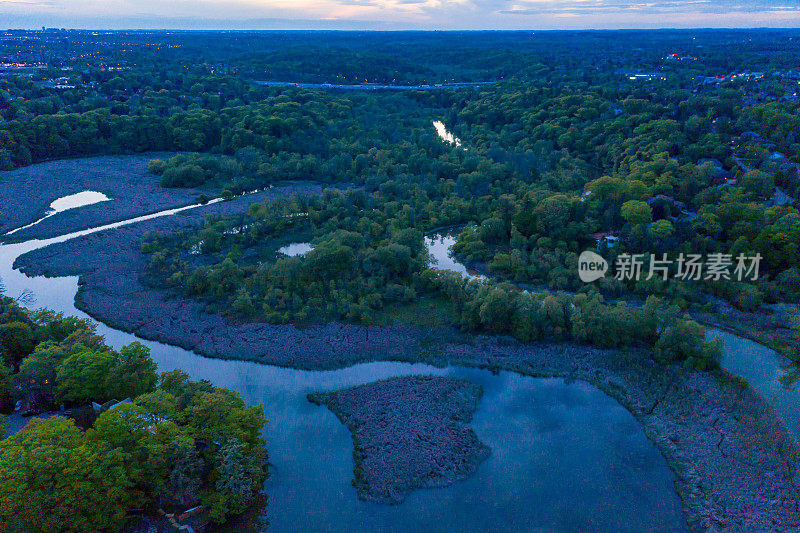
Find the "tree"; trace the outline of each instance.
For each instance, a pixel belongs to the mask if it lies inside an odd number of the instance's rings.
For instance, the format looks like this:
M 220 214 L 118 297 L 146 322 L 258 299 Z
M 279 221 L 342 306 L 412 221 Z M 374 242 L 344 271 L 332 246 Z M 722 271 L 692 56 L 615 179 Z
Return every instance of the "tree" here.
M 167 168 L 167 164 L 165 161 L 158 159 L 153 159 L 148 162 L 148 172 L 158 175 L 162 175 Z
M 372 259 L 376 262 L 384 266 L 389 271 L 390 275 L 404 275 L 408 273 L 411 267 L 411 249 L 407 246 L 396 243 L 390 243 L 389 245 L 380 247 L 374 250 L 372 254 Z
M 554 195 L 544 200 L 534 209 L 534 213 L 538 221 L 538 230 L 543 234 L 556 238 L 562 234 L 570 219 L 571 206 L 572 200 L 565 195 Z
M 751 170 L 742 177 L 742 186 L 744 190 L 758 198 L 767 197 L 772 195 L 774 191 L 774 177 L 759 170 Z
M 669 363 L 685 361 L 690 365 L 703 370 L 717 367 L 721 356 L 721 346 L 717 343 L 704 342 L 706 329 L 694 321 L 679 319 L 674 321 L 662 331 L 654 347 L 654 353 L 657 359 L 664 363 Z
M 709 236 L 714 236 L 718 234 L 723 230 L 718 216 L 709 212 L 701 212 L 694 220 L 692 223 L 693 227 L 698 233 Z
M 222 442 L 228 439 L 235 438 L 248 445 L 249 449 L 263 448 L 263 442 L 259 435 L 264 423 L 264 416 L 263 409 L 259 407 L 247 407 L 242 400 L 238 393 L 222 388 L 203 387 L 191 396 L 191 400 L 184 410 L 175 414 L 175 421 L 181 426 L 188 426 L 197 438 L 203 438 L 213 442 Z
M 29 324 L 18 321 L 8 323 L 0 324 L 0 356 L 9 364 L 15 364 L 34 349 L 36 343 L 33 331 Z
M 567 303 L 565 298 L 561 296 L 549 295 L 545 297 L 539 310 L 539 321 L 542 325 L 543 337 L 555 340 L 562 340 L 568 338 L 570 331 L 569 316 L 565 308 Z
M 649 229 L 651 234 L 655 239 L 662 240 L 667 238 L 673 235 L 674 231 L 674 226 L 669 220 L 663 219 L 652 223 L 651 227 Z
M 486 329 L 496 331 L 508 331 L 512 324 L 512 318 L 514 310 L 514 302 L 509 291 L 499 288 L 493 288 L 486 293 L 483 297 L 479 312 L 481 323 Z
M 59 365 L 57 373 L 58 391 L 59 396 L 63 402 L 82 403 L 93 401 L 101 402 L 108 399 L 107 383 L 111 370 L 115 363 L 115 357 L 108 351 L 95 352 L 91 351 L 85 351 L 70 356 Z
M 108 396 L 119 399 L 130 398 L 151 392 L 155 389 L 157 381 L 157 366 L 150 356 L 150 349 L 137 341 L 122 348 L 114 366 L 110 370 L 107 380 L 107 392 Z
M 258 463 L 258 457 L 248 453 L 245 444 L 235 439 L 231 439 L 220 448 L 214 473 L 215 480 L 215 492 L 207 499 L 211 506 L 211 516 L 217 522 L 222 522 L 230 515 L 239 514 L 246 510 L 260 490 L 264 480 L 264 470 Z
M 0 531 L 7 532 L 35 531 L 50 532 L 75 532 L 96 531 L 101 529 L 120 530 L 126 519 L 126 510 L 140 503 L 129 491 L 130 482 L 123 467 L 118 453 L 95 450 L 86 445 L 80 431 L 71 420 L 59 417 L 46 420 L 34 420 L 16 435 L 0 442 Z
M 149 417 L 152 422 L 155 422 L 172 418 L 178 410 L 177 401 L 174 391 L 168 393 L 162 383 L 161 387 L 151 393 L 142 395 L 135 398 L 135 403 L 142 407 L 142 412 Z
M 487 219 L 482 222 L 478 230 L 478 238 L 488 244 L 494 244 L 502 241 L 507 237 L 506 224 L 501 218 L 492 217 Z
M 0 362 L 0 403 L 4 403 L 4 402 L 10 395 L 12 382 L 13 372 L 12 368 Z
M 651 222 L 652 218 L 652 208 L 645 202 L 637 200 L 629 200 L 622 205 L 621 210 L 621 215 L 629 224 L 634 225 L 645 224 Z
M 199 500 L 202 486 L 201 480 L 205 465 L 197 452 L 192 439 L 185 437 L 178 437 L 170 444 L 166 451 L 167 457 L 168 473 L 166 490 L 175 503 L 185 506 L 196 504 Z
M 59 366 L 72 353 L 62 344 L 57 344 L 51 341 L 39 343 L 32 354 L 22 360 L 16 379 L 19 389 L 19 395 L 28 400 L 40 401 L 52 405 L 57 403 L 55 394 Z
M 615 178 L 607 176 L 604 176 L 590 182 L 586 185 L 586 189 L 594 194 L 599 200 L 608 200 L 619 205 L 626 194 L 628 190 L 628 186 L 625 180 L 619 178 Z
M 151 431 L 156 424 L 146 414 L 141 406 L 130 403 L 124 403 L 102 412 L 95 422 L 92 428 L 87 431 L 87 437 L 90 442 L 103 443 L 112 448 L 119 448 L 131 453 L 139 447 L 146 447 L 145 442 L 153 435 Z
M 56 342 L 60 342 L 64 341 L 72 335 L 80 333 L 94 335 L 96 332 L 96 326 L 91 321 L 74 317 L 66 317 L 61 313 L 57 313 L 48 309 L 41 309 L 32 313 L 32 317 L 33 321 L 38 327 L 37 335 L 40 340 L 50 340 Z

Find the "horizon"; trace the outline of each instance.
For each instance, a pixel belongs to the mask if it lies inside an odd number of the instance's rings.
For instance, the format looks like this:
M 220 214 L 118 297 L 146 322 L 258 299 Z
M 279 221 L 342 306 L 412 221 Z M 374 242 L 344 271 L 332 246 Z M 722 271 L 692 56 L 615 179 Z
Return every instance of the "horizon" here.
M 506 31 L 668 29 L 746 29 L 765 28 L 784 29 L 800 27 L 800 7 L 783 0 L 656 0 L 652 2 L 637 0 L 318 0 L 201 0 L 197 2 L 180 1 L 164 4 L 146 0 L 134 4 L 118 1 L 87 0 L 78 7 L 67 0 L 0 0 L 0 27 L 32 30 L 48 27 L 94 30 L 172 30 L 307 31 L 326 30 L 349 31 Z
M 42 25 L 38 27 L 12 27 L 0 28 L 0 31 L 15 31 L 36 32 L 48 31 L 93 32 L 101 31 L 112 32 L 169 32 L 192 33 L 273 33 L 281 32 L 298 33 L 454 33 L 524 33 L 533 32 L 552 33 L 627 32 L 693 32 L 738 31 L 742 30 L 753 31 L 800 31 L 800 27 L 760 26 L 682 27 L 651 27 L 593 28 L 559 29 L 545 28 L 513 29 L 494 29 L 488 28 L 466 29 L 428 29 L 422 28 L 400 29 L 368 29 L 316 28 L 263 28 L 259 29 L 235 28 L 189 28 L 167 27 L 160 28 L 130 27 L 113 28 L 109 27 L 63 27 Z
M 128 0 L 0 0 L 0 26 L 23 25 L 0 33 L 0 497 L 0 533 L 235 531 L 246 533 L 433 531 L 447 533 L 784 531 L 800 520 L 800 329 L 800 10 L 778 5 L 800 0 L 319 0 L 316 6 L 347 5 L 339 14 L 310 9 L 289 21 L 309 0 Z M 264 3 L 286 5 L 281 18 L 264 18 Z M 695 10 L 682 19 L 668 8 Z

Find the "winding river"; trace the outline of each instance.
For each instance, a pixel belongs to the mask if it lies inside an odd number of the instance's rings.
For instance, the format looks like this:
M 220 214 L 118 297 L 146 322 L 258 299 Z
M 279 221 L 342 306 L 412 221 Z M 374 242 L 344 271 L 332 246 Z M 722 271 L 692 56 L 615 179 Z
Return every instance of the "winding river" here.
M 709 329 L 708 338 L 718 337 L 722 341 L 723 351 L 722 366 L 731 373 L 741 377 L 765 400 L 771 405 L 783 421 L 788 430 L 796 440 L 800 441 L 800 392 L 794 384 L 788 385 L 781 380 L 792 373 L 791 363 L 771 349 L 748 339 L 742 338 L 724 331 Z
M 649 441 L 633 416 L 602 392 L 586 383 L 528 377 L 506 372 L 497 373 L 461 367 L 438 368 L 420 364 L 381 362 L 361 364 L 334 371 L 303 371 L 244 362 L 205 358 L 180 348 L 138 338 L 100 323 L 97 330 L 116 349 L 137 339 L 148 346 L 161 371 L 181 368 L 194 379 L 207 379 L 215 385 L 238 391 L 249 405 L 262 404 L 268 421 L 264 431 L 273 468 L 265 488 L 269 498 L 268 514 L 274 531 L 498 531 L 521 530 L 564 531 L 681 531 L 685 529 L 680 503 L 673 487 L 674 477 L 657 448 Z M 492 454 L 471 478 L 442 489 L 413 491 L 401 505 L 390 506 L 361 502 L 350 482 L 353 476 L 352 444 L 349 432 L 332 413 L 305 400 L 305 393 L 361 384 L 410 373 L 464 377 L 485 387 L 471 426 L 482 441 L 492 448 Z M 28 291 L 35 299 L 25 305 L 51 308 L 62 313 L 89 318 L 73 306 L 79 278 L 28 277 L 13 268 L 14 259 L 29 251 L 91 233 L 146 219 L 142 217 L 50 239 L 0 246 L 0 278 L 11 297 Z M 753 348 L 738 338 L 725 338 L 726 358 L 735 372 L 736 349 L 742 349 L 742 364 Z M 440 268 L 448 267 L 450 242 L 431 240 Z M 167 216 L 178 209 L 147 216 Z M 775 406 L 784 415 L 782 399 Z M 756 389 L 769 378 L 752 384 Z M 790 427 L 796 430 L 796 412 Z
M 395 84 L 363 83 L 344 84 L 295 82 L 287 81 L 254 81 L 255 84 L 265 86 L 290 87 L 313 89 L 338 90 L 373 91 L 393 90 L 398 91 L 417 90 L 426 91 L 468 87 L 477 88 L 486 85 L 498 83 L 497 81 L 468 82 L 464 82 L 441 84 L 433 84 L 401 85 Z

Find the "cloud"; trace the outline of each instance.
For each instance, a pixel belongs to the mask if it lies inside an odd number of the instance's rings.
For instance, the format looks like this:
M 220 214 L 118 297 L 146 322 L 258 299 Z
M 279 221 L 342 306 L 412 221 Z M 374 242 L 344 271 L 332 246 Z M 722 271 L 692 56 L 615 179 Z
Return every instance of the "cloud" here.
M 499 13 L 511 15 L 572 14 L 589 16 L 613 13 L 624 15 L 635 13 L 657 14 L 688 13 L 708 14 L 712 13 L 719 14 L 752 13 L 770 11 L 800 12 L 800 6 L 793 6 L 781 5 L 772 6 L 767 2 L 762 1 L 740 2 L 729 2 L 717 0 L 693 0 L 639 1 L 621 2 L 617 0 L 574 0 L 570 1 L 558 0 L 518 0 L 509 8 L 499 10 Z
M 170 0 L 81 0 L 0 0 L 0 26 L 21 27 L 55 26 L 93 28 L 212 28 L 273 29 L 294 28 L 387 29 L 576 29 L 580 28 L 766 26 L 795 27 L 800 25 L 800 7 L 795 0 Z

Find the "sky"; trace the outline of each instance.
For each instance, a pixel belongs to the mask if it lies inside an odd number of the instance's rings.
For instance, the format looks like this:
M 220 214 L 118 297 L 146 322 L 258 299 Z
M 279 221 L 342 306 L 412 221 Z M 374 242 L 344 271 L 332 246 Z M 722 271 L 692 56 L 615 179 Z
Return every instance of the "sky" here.
M 425 30 L 484 29 L 580 29 L 738 27 L 800 27 L 800 0 L 0 0 L 0 28 L 38 28 L 43 26 L 94 29 L 319 29 L 384 30 L 421 29 Z

